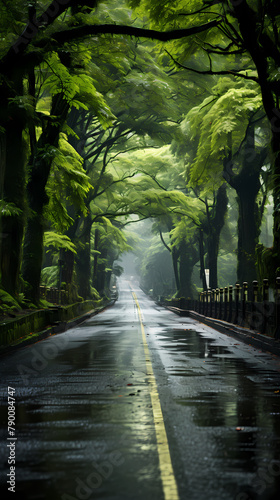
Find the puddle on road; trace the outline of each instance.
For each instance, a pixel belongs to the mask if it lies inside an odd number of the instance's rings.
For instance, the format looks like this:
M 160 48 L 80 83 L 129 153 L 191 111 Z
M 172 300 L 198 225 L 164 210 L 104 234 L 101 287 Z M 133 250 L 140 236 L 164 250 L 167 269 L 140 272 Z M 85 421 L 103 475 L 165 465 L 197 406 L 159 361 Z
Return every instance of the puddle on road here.
M 212 338 L 203 332 L 184 329 L 166 329 L 161 333 L 160 346 L 169 356 L 168 376 L 171 384 L 173 379 L 179 389 L 175 402 L 181 408 L 186 422 L 191 418 L 193 423 L 211 442 L 212 458 L 221 462 L 224 473 L 241 474 L 248 473 L 248 488 L 242 497 L 247 500 L 256 499 L 275 499 L 280 489 L 280 376 L 279 371 L 266 368 L 265 364 L 259 364 L 259 368 L 243 353 L 241 358 L 238 347 L 234 353 L 234 341 L 232 346 L 222 345 L 221 339 Z
M 237 357 L 224 346 L 219 344 L 215 344 L 211 338 L 201 334 L 201 333 L 194 330 L 177 329 L 175 330 L 168 330 L 165 335 L 162 334 L 161 340 L 165 341 L 164 347 L 172 350 L 175 352 L 182 352 L 193 358 L 211 358 L 219 356 L 220 357 Z
M 225 424 L 234 425 L 232 418 L 238 416 L 239 425 L 249 425 L 242 421 L 250 419 L 253 426 L 257 423 L 265 426 L 268 421 L 267 414 L 277 417 L 280 412 L 280 374 L 277 370 L 267 369 L 262 364 L 260 368 L 255 368 L 246 358 L 240 357 L 238 351 L 234 353 L 231 348 L 221 345 L 221 341 L 216 340 L 198 331 L 176 329 L 178 330 L 167 330 L 165 334 L 161 339 L 161 345 L 172 357 L 175 352 L 183 355 L 176 367 L 176 359 L 167 374 L 172 377 L 207 377 L 207 386 L 212 382 L 211 390 L 207 392 L 203 391 L 199 392 L 197 396 L 189 398 L 180 398 L 176 401 L 178 404 L 199 407 L 199 414 L 197 418 L 198 425 L 206 426 Z M 279 428 L 280 422 L 276 419 L 275 425 Z M 210 365 L 210 371 L 204 372 Z M 201 360 L 200 365 L 194 360 Z

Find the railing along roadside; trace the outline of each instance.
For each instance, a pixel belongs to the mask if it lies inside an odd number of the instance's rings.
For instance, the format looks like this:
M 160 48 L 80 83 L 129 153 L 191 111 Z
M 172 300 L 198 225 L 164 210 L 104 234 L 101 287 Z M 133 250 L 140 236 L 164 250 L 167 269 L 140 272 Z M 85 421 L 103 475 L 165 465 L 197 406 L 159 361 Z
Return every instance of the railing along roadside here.
M 186 311 L 194 311 L 204 316 L 234 324 L 269 336 L 276 339 L 280 340 L 280 277 L 277 277 L 276 282 L 274 287 L 270 287 L 269 281 L 265 278 L 261 284 L 256 280 L 251 283 L 245 282 L 215 289 L 209 289 L 199 294 L 198 300 L 194 300 L 182 298 L 178 299 L 166 300 L 161 296 L 160 301 L 161 302 Z
M 256 280 L 251 283 L 243 282 L 242 286 L 239 282 L 233 287 L 232 285 L 214 290 L 209 289 L 199 294 L 199 301 L 193 301 L 193 310 L 205 316 L 221 320 L 254 330 L 280 340 L 280 277 L 278 277 L 274 289 L 270 288 L 268 279 L 264 279 L 261 284 Z
M 66 305 L 70 304 L 69 303 L 69 291 L 59 289 L 59 288 L 54 287 L 50 287 L 40 286 L 40 296 L 43 300 L 44 299 L 53 304 Z

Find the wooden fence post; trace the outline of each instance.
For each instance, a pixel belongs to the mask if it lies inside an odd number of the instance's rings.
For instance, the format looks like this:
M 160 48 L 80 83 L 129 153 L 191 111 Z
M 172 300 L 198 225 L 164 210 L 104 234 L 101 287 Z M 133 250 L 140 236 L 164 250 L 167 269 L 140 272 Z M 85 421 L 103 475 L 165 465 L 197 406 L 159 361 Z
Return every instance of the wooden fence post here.
M 207 297 L 208 297 L 207 301 L 208 299 L 208 305 L 207 316 L 211 317 L 212 315 L 212 293 L 210 288 L 208 288 Z
M 204 300 L 204 296 L 202 291 L 200 294 L 200 298 L 199 313 L 202 314 L 203 314 Z
M 264 279 L 263 282 L 262 301 L 262 322 L 261 333 L 265 334 L 266 333 L 267 325 L 267 314 L 269 294 L 269 283 L 268 279 Z
M 194 301 L 194 309 L 203 315 L 219 319 L 242 326 L 249 327 L 264 334 L 271 333 L 271 328 L 274 328 L 274 338 L 280 341 L 280 276 L 276 278 L 275 301 L 269 302 L 269 283 L 268 279 L 263 279 L 262 290 L 260 294 L 260 287 L 258 281 L 254 280 L 250 287 L 250 298 L 248 282 L 244 282 L 242 288 L 238 282 L 234 288 L 231 284 L 227 287 L 212 289 L 208 288 L 207 291 L 200 292 L 198 301 Z M 49 300 L 56 302 L 59 294 L 59 290 L 53 288 L 46 291 L 49 293 Z M 66 293 L 64 298 L 64 301 L 67 301 Z M 45 292 L 41 288 L 41 295 Z
M 203 292 L 203 313 L 201 313 L 205 316 L 206 315 L 207 307 L 207 301 L 206 303 L 207 299 L 206 292 Z
M 220 296 L 219 313 L 219 319 L 222 319 L 223 313 L 223 299 L 224 289 L 222 288 L 220 288 Z
M 274 338 L 276 339 L 280 339 L 280 277 L 277 277 L 276 280 L 276 284 L 275 303 L 275 317 L 276 315 L 275 323 L 275 327 Z
M 240 284 L 238 283 L 236 283 L 235 288 L 235 309 L 234 320 L 234 324 L 238 324 L 239 318 L 239 309 L 240 291 Z
M 227 320 L 228 310 L 228 287 L 225 287 L 224 290 L 224 307 L 223 320 L 225 321 Z
M 233 293 L 233 287 L 231 284 L 229 287 L 229 298 L 228 315 L 226 321 L 229 322 L 233 321 L 232 320 L 232 309 Z
M 218 316 L 218 311 L 219 295 L 219 288 L 216 288 L 215 293 L 215 298 L 214 313 L 214 317 L 217 318 Z
M 250 326 L 253 330 L 259 322 L 259 317 L 258 319 L 259 314 L 257 310 L 258 294 L 258 281 L 256 280 L 255 279 L 252 283 L 253 287 L 252 294 L 251 311 Z
M 242 318 L 241 325 L 244 326 L 246 325 L 246 315 L 248 296 L 248 282 L 243 282 L 243 286 L 242 303 Z

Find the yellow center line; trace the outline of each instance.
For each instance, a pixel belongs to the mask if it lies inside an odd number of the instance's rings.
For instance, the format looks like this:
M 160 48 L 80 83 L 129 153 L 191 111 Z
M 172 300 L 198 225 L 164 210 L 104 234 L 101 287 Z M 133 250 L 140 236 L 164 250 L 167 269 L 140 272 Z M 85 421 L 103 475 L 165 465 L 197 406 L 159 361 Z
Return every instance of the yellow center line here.
M 166 433 L 162 412 L 156 381 L 153 370 L 148 346 L 139 303 L 136 294 L 132 292 L 133 297 L 137 306 L 143 341 L 147 372 L 150 390 L 151 403 L 152 403 L 153 416 L 155 427 L 159 460 L 159 464 L 164 495 L 164 500 L 179 500 L 178 491 L 171 460 L 169 446 Z

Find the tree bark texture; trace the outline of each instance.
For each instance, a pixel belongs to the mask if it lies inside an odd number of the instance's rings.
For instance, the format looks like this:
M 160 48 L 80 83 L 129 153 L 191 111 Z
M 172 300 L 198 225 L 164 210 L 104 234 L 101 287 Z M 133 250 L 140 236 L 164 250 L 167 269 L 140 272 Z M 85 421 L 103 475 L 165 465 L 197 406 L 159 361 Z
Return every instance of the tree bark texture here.
M 90 215 L 84 219 L 83 231 L 82 236 L 80 239 L 81 246 L 78 250 L 76 258 L 76 269 L 77 277 L 78 291 L 79 295 L 86 299 L 91 299 L 90 286 L 91 279 L 90 272 L 91 266 L 90 264 L 91 232 L 92 223 Z
M 232 8 L 235 16 L 238 21 L 241 34 L 243 38 L 245 47 L 250 54 L 254 62 L 257 69 L 263 104 L 266 114 L 270 122 L 272 137 L 272 172 L 273 186 L 274 208 L 274 221 L 273 234 L 274 238 L 273 247 L 270 252 L 266 252 L 266 259 L 270 260 L 269 267 L 273 264 L 274 271 L 273 282 L 280 271 L 280 134 L 279 85 L 273 85 L 270 79 L 269 68 L 270 60 L 273 61 L 276 67 L 280 67 L 280 52 L 278 48 L 268 36 L 259 30 L 260 24 L 254 12 L 245 0 L 238 2 L 231 0 Z
M 177 293 L 177 297 L 193 298 L 194 294 L 194 287 L 192 281 L 192 276 L 193 268 L 198 259 L 198 255 L 197 251 L 194 246 L 182 240 L 179 247 L 179 273 L 180 287 Z
M 246 143 L 242 152 L 242 161 L 240 170 L 238 174 L 231 174 L 228 178 L 230 185 L 236 190 L 238 207 L 238 238 L 237 261 L 237 278 L 240 283 L 246 281 L 250 283 L 257 278 L 256 247 L 260 233 L 261 219 L 261 209 L 257 203 L 257 198 L 260 188 L 260 173 L 267 153 L 266 148 L 258 152 L 255 145 L 254 134 L 256 134 L 252 125 L 249 129 Z
M 205 254 L 204 247 L 204 235 L 203 230 L 204 229 L 200 228 L 199 233 L 199 248 L 200 268 L 200 277 L 202 281 L 203 290 L 206 291 L 207 289 L 207 285 L 205 271 L 205 267 L 204 258 Z
M 45 205 L 48 203 L 48 198 L 45 190 L 51 168 L 52 160 L 52 154 L 48 149 L 52 147 L 58 147 L 60 129 L 66 118 L 69 106 L 60 93 L 53 98 L 51 116 L 55 116 L 55 121 L 49 120 L 45 131 L 41 136 L 38 142 L 36 155 L 33 162 L 27 189 L 30 213 L 27 223 L 24 242 L 22 271 L 23 279 L 27 282 L 26 297 L 32 302 L 37 303 L 40 298 L 40 294 L 39 289 L 43 256 L 44 210 Z
M 216 198 L 214 207 L 213 208 L 213 212 L 210 216 L 209 225 L 209 230 L 207 240 L 208 265 L 209 267 L 209 287 L 212 289 L 216 289 L 218 286 L 218 257 L 220 241 L 220 235 L 225 222 L 225 218 L 227 211 L 228 198 L 227 193 L 226 184 L 224 183 L 219 187 Z

